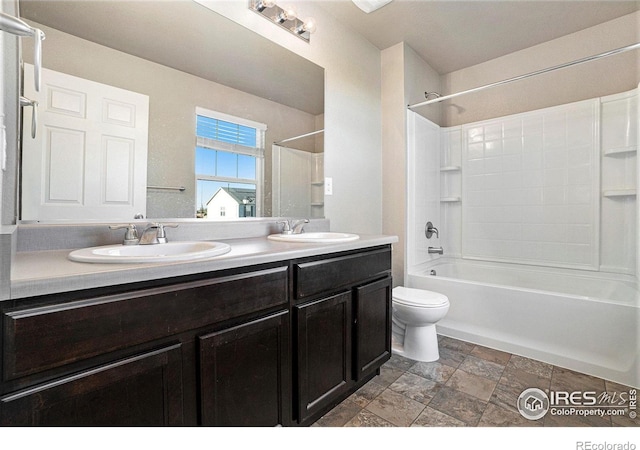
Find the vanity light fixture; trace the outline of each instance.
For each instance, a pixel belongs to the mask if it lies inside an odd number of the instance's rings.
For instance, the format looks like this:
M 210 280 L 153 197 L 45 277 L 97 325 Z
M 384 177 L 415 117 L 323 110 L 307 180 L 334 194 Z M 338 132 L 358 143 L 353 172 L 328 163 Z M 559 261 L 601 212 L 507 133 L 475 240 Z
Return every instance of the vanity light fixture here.
M 308 18 L 304 20 L 298 18 L 294 9 L 290 7 L 281 7 L 277 5 L 275 0 L 249 0 L 249 9 L 259 14 L 307 42 L 310 42 L 310 35 L 316 31 L 316 21 L 312 18 Z

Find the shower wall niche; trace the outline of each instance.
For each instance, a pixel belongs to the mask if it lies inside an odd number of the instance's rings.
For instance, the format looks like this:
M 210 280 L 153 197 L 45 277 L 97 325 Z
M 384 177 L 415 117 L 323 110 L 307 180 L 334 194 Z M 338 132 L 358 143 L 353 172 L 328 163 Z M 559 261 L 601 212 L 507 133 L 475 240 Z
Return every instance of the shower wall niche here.
M 460 236 L 462 232 L 462 128 L 458 127 L 442 128 L 440 143 L 440 207 L 441 226 L 446 232 L 446 236 L 443 236 L 447 255 L 458 257 L 462 256 L 461 239 L 451 239 L 451 236 Z
M 636 247 L 637 181 L 638 111 L 638 94 L 636 90 L 629 92 L 601 98 L 601 127 L 602 131 L 601 166 L 602 179 L 601 228 L 601 251 L 600 268 L 604 271 L 627 273 L 637 265 L 635 251 Z

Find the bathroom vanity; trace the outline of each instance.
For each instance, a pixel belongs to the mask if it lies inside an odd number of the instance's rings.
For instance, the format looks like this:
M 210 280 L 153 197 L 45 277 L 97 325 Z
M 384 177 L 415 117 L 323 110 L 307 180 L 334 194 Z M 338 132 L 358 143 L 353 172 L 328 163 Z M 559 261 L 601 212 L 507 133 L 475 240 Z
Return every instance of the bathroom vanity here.
M 228 241 L 233 249 L 229 254 L 206 261 L 152 265 L 94 265 L 67 261 L 64 251 L 30 252 L 17 256 L 15 272 L 25 278 L 16 286 L 17 297 L 0 303 L 2 326 L 2 377 L 0 385 L 0 424 L 5 425 L 144 425 L 287 426 L 309 425 L 373 377 L 391 354 L 391 244 L 396 238 L 377 236 L 339 245 L 270 243 L 265 237 Z M 54 267 L 52 278 L 28 280 L 28 270 L 36 274 L 46 266 Z

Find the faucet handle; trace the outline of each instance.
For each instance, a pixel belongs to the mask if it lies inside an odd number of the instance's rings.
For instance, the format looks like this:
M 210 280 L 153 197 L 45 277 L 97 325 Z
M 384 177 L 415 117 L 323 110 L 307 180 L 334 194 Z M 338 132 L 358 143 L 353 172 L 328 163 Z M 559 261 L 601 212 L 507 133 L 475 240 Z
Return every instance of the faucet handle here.
M 123 224 L 121 225 L 111 225 L 108 227 L 112 230 L 121 229 L 126 229 L 123 245 L 128 245 L 137 244 L 139 240 L 135 224 Z
M 157 232 L 156 236 L 159 243 L 167 243 L 168 241 L 166 237 L 165 231 L 165 227 L 173 228 L 177 228 L 179 224 L 166 224 L 156 223 L 153 225 L 157 227 Z
M 279 225 L 281 224 L 283 225 L 282 234 L 291 234 L 292 232 L 290 221 L 285 219 L 285 220 L 275 222 Z
M 438 229 L 434 227 L 431 221 L 426 222 L 425 231 L 425 235 L 427 239 L 430 239 L 435 232 L 436 238 L 439 238 L 439 233 Z
M 165 223 L 167 224 L 159 223 L 154 223 L 153 225 L 159 228 L 176 228 L 180 225 L 176 223 Z

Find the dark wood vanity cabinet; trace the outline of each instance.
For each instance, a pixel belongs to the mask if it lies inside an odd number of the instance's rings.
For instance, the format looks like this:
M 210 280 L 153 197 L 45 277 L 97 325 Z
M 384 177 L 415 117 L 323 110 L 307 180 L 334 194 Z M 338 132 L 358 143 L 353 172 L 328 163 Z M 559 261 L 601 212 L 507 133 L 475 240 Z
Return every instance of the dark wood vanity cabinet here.
M 132 285 L 125 285 L 0 303 L 2 331 L 1 337 L 0 424 L 12 426 L 31 425 L 155 426 L 164 425 L 247 426 L 308 425 L 368 380 L 390 356 L 390 278 L 391 250 L 389 245 L 373 248 Z
M 297 419 L 300 424 L 310 424 L 376 374 L 380 366 L 391 357 L 391 278 L 390 273 L 391 255 L 389 247 L 363 253 L 342 255 L 320 260 L 305 261 L 294 264 L 295 304 L 293 309 L 296 347 L 295 356 L 295 381 L 297 404 Z
M 256 368 L 249 376 L 276 373 L 282 380 L 276 391 L 277 399 L 269 398 L 269 420 L 276 414 L 280 424 L 289 417 L 290 392 L 281 385 L 290 385 L 289 378 L 282 375 L 290 371 L 288 334 L 289 326 L 288 265 L 276 264 L 242 271 L 227 271 L 180 279 L 161 285 L 114 286 L 120 293 L 87 291 L 24 300 L 11 307 L 2 304 L 2 382 L 0 386 L 0 423 L 7 425 L 172 425 L 227 424 L 229 419 L 211 420 L 220 410 L 235 420 L 241 413 L 231 414 L 234 407 L 246 406 L 254 393 L 238 389 L 241 371 Z M 221 361 L 239 368 L 235 373 L 221 369 Z M 260 380 L 262 389 L 271 383 L 270 378 Z M 237 394 L 236 403 L 229 403 L 228 394 Z M 213 371 L 215 378 L 206 378 Z

